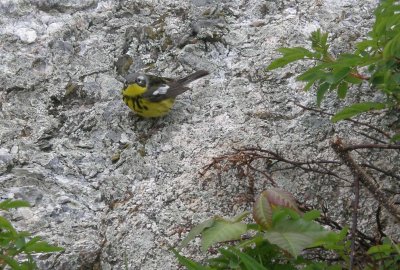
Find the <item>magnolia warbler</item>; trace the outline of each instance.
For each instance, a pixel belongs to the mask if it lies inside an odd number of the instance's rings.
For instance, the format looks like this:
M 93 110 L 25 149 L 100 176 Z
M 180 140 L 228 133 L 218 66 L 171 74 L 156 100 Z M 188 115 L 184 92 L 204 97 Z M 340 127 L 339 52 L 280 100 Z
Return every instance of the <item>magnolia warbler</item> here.
M 136 73 L 128 74 L 125 78 L 125 83 L 123 91 L 122 89 L 123 100 L 128 107 L 142 117 L 160 117 L 166 115 L 171 109 L 175 101 L 175 98 L 191 88 L 185 86 L 193 81 L 203 77 L 209 74 L 206 70 L 200 70 L 183 78 L 174 80 L 174 79 L 160 77 L 152 75 Z

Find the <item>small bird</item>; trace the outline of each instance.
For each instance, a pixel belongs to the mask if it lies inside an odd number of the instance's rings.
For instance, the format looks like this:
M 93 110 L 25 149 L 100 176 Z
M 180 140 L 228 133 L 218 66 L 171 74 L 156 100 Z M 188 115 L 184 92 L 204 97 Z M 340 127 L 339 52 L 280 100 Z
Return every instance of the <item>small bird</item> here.
M 128 107 L 139 115 L 146 118 L 155 117 L 161 117 L 165 115 L 170 111 L 174 104 L 176 97 L 191 88 L 185 86 L 193 81 L 203 77 L 209 74 L 209 72 L 204 70 L 200 70 L 180 79 L 173 79 L 160 77 L 153 75 L 134 73 L 128 74 L 125 78 L 125 83 L 123 91 L 122 89 L 123 100 Z

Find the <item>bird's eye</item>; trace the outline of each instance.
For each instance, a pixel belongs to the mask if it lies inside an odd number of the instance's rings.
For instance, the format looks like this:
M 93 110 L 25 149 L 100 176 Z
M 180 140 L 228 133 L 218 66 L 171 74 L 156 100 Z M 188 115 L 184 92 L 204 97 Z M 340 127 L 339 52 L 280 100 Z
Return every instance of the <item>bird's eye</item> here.
M 139 76 L 136 78 L 136 82 L 139 86 L 144 87 L 146 86 L 146 80 L 144 76 Z

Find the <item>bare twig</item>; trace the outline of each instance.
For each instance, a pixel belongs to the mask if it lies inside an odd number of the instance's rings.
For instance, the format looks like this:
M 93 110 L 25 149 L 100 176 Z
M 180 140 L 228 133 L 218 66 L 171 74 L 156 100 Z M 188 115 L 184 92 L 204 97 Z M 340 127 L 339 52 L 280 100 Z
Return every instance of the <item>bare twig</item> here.
M 249 164 L 248 167 L 254 171 L 258 172 L 266 177 L 271 183 L 274 187 L 277 187 L 277 185 L 275 181 L 274 181 L 272 177 L 265 172 L 258 169 Z
M 381 240 L 383 236 L 384 237 L 387 235 L 383 232 L 383 228 L 382 223 L 380 218 L 381 212 L 381 206 L 379 205 L 376 212 L 376 217 L 377 229 L 379 233 L 380 240 Z
M 386 175 L 394 178 L 398 180 L 400 180 L 400 176 L 399 176 L 392 172 L 388 171 L 386 171 L 382 169 L 370 164 L 362 163 L 361 166 L 369 168 L 377 171 L 382 173 Z
M 385 144 L 386 142 L 375 137 L 370 135 L 370 134 L 364 132 L 358 131 L 357 133 L 369 139 L 378 143 L 380 143 Z
M 347 146 L 342 142 L 340 138 L 337 138 L 331 142 L 331 146 L 336 153 L 350 169 L 354 177 L 359 179 L 361 182 L 368 190 L 381 205 L 400 223 L 400 209 L 394 205 L 393 200 L 388 199 L 385 193 L 376 186 L 372 177 L 359 165 L 358 165 L 346 149 Z
M 343 120 L 347 121 L 363 126 L 365 126 L 374 130 L 378 132 L 387 138 L 389 139 L 392 137 L 386 132 L 385 132 L 378 128 L 370 124 L 362 122 L 352 119 L 345 119 Z M 321 114 L 332 116 L 335 114 L 328 113 L 324 111 L 318 109 L 307 107 L 295 102 L 294 104 L 306 110 L 317 112 Z
M 361 144 L 357 145 L 346 145 L 344 149 L 342 150 L 346 151 L 350 151 L 358 149 L 387 149 L 396 150 L 400 150 L 400 145 L 388 144 Z

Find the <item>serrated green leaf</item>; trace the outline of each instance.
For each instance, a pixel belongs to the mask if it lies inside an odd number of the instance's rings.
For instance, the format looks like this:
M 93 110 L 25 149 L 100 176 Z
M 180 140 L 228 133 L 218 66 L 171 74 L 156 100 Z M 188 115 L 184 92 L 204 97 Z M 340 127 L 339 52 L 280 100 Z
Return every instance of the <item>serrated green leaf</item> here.
M 269 242 L 274 244 L 285 250 L 290 253 L 293 257 L 297 257 L 301 252 L 305 248 L 313 246 L 315 242 L 327 236 L 330 232 L 326 230 L 320 225 L 313 221 L 307 221 L 303 219 L 292 220 L 290 219 L 282 219 L 275 224 L 269 231 L 265 233 L 265 237 Z
M 29 207 L 31 207 L 30 206 L 29 202 L 21 200 L 16 200 L 8 199 L 1 202 L 0 203 L 0 209 L 5 210 L 11 209 L 12 208 Z
M 329 83 L 325 82 L 321 84 L 320 85 L 317 90 L 317 104 L 318 108 L 320 106 L 324 96 L 329 89 Z
M 322 55 L 322 57 L 326 57 L 327 55 L 327 51 L 329 47 L 328 43 L 327 45 L 328 33 L 322 33 L 320 29 L 318 29 L 318 30 L 311 33 L 310 40 L 312 44 L 311 46 L 316 52 L 320 52 Z
M 365 102 L 363 103 L 357 103 L 345 108 L 339 112 L 335 114 L 332 118 L 332 122 L 337 122 L 341 120 L 348 119 L 356 115 L 372 110 L 380 110 L 386 108 L 386 104 L 382 103 L 372 102 Z
M 215 218 L 213 218 L 202 222 L 193 228 L 188 234 L 182 241 L 179 245 L 177 249 L 179 252 L 183 247 L 187 246 L 187 244 L 197 236 L 201 234 L 204 230 L 210 227 L 212 227 L 215 221 Z
M 211 246 L 216 243 L 221 242 L 236 240 L 240 239 L 242 234 L 244 234 L 247 230 L 247 225 L 243 223 L 231 223 L 223 220 L 219 220 L 214 222 L 213 226 L 203 231 L 202 236 L 202 250 L 205 251 Z
M 263 227 L 264 228 L 269 228 L 272 224 L 272 208 L 269 202 L 267 197 L 267 193 L 264 190 L 257 198 L 253 206 L 253 217 L 257 224 Z
M 344 99 L 346 97 L 348 88 L 348 84 L 345 82 L 343 82 L 339 84 L 338 87 L 337 93 L 339 98 L 342 99 Z

